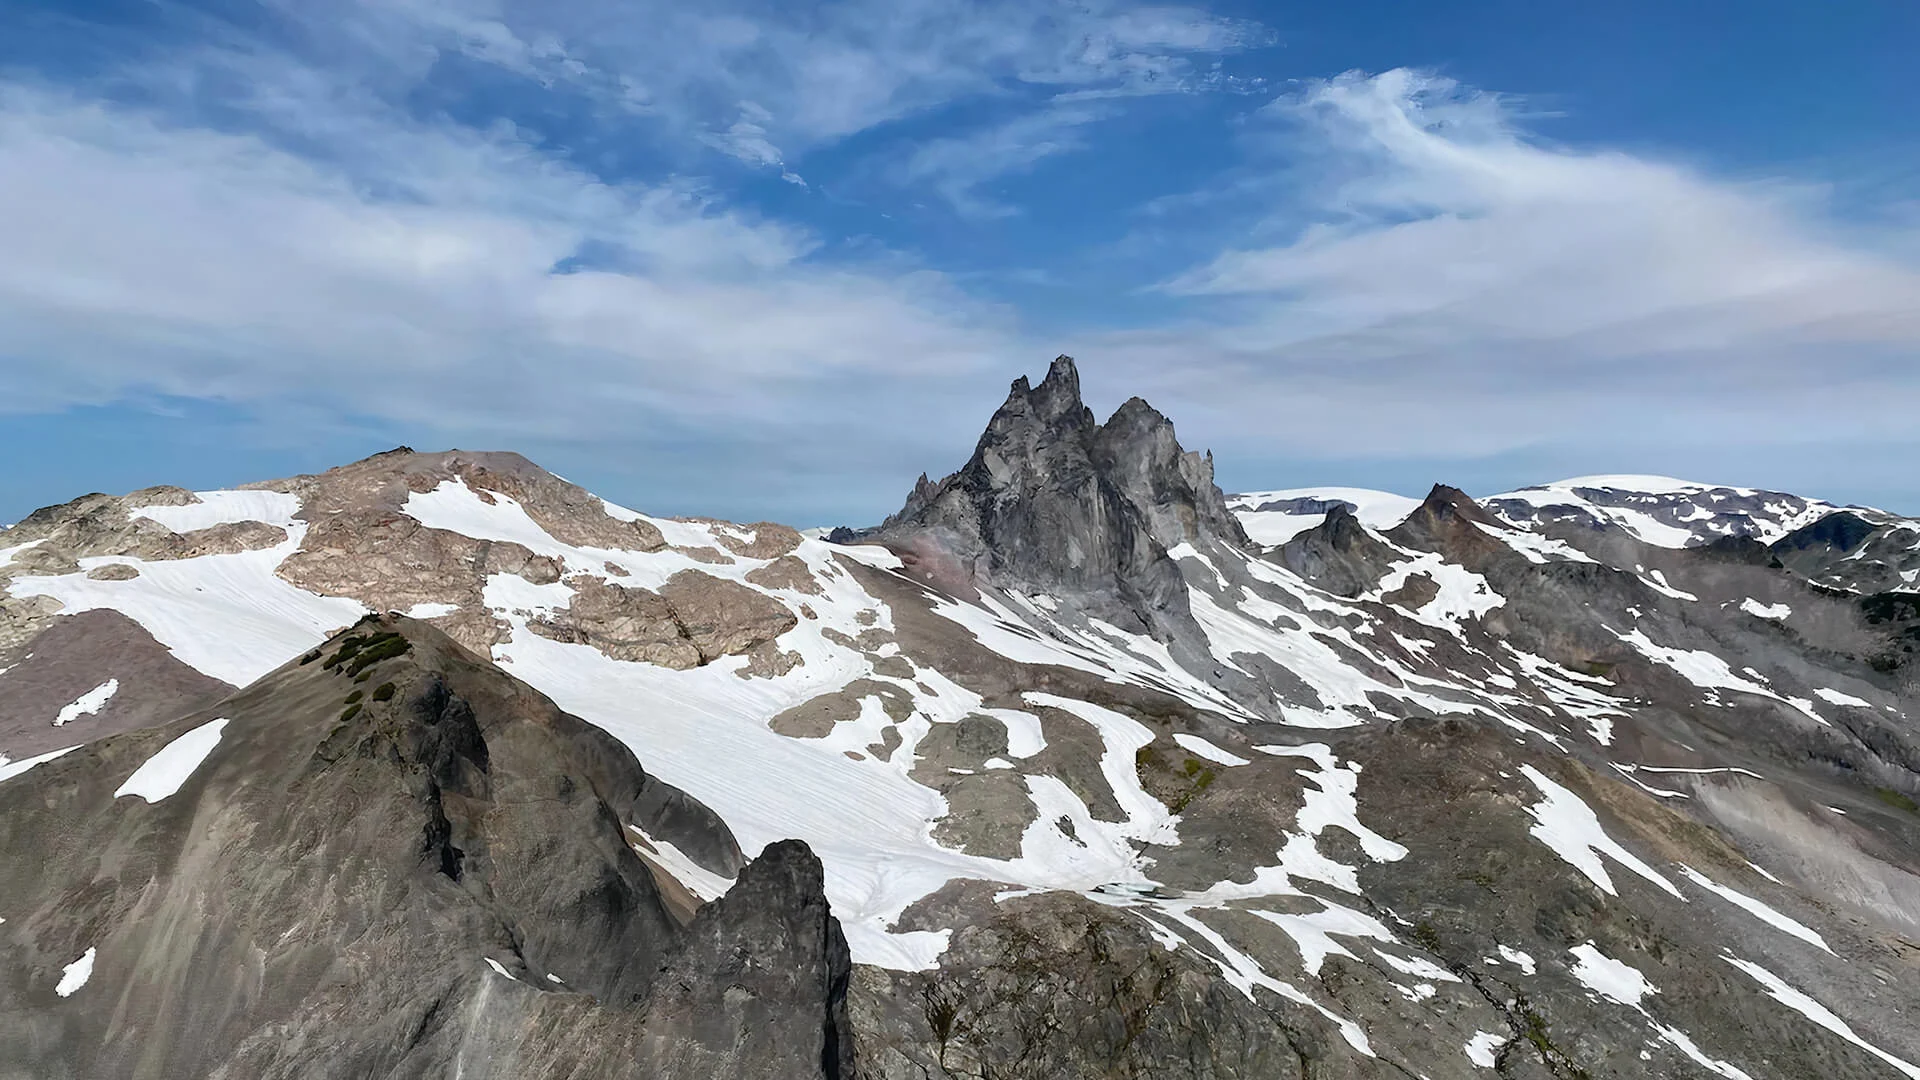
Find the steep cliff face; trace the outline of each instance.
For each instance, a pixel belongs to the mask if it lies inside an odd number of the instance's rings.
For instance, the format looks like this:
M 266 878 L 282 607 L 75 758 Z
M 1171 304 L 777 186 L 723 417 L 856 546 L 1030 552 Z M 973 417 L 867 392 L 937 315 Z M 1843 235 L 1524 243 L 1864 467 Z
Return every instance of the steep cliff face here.
M 1075 594 L 1108 613 L 1122 613 L 1130 629 L 1158 629 L 1164 618 L 1185 616 L 1184 582 L 1168 552 L 1182 544 L 1205 546 L 1217 540 L 1244 546 L 1249 542 L 1214 481 L 1211 457 L 1181 449 L 1170 422 L 1142 399 L 1132 398 L 1101 425 L 1081 400 L 1078 372 L 1071 357 L 1058 357 L 1037 387 L 1022 375 L 991 419 L 967 465 L 938 483 L 921 477 L 902 509 L 866 537 L 893 546 L 923 579 L 963 596 L 979 585 Z
M 777 846 L 747 868 L 724 822 L 698 803 L 647 774 L 625 747 L 420 622 L 371 617 L 231 697 L 163 727 L 99 739 L 0 785 L 0 905 L 6 962 L 0 972 L 0 1077 L 658 1076 L 697 1061 L 703 1075 L 846 1076 L 839 1036 L 849 958 L 821 891 L 820 866 L 803 844 Z M 736 892 L 691 914 L 672 903 L 688 864 L 660 859 L 667 849 L 713 877 L 741 876 Z M 526 1071 L 527 1062 L 564 1063 L 560 1071 Z

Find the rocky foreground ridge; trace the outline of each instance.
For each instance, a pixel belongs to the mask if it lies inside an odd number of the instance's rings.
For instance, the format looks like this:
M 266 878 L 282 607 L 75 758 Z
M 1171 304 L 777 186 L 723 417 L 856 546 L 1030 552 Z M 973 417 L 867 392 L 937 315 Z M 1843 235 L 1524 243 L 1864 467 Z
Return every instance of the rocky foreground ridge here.
M 1422 501 L 1336 488 L 1225 495 L 1165 418 L 1137 398 L 1098 423 L 1065 357 L 1036 385 L 1019 379 L 958 472 L 920 484 L 882 526 L 813 540 L 781 525 L 656 518 L 607 503 L 511 454 L 393 451 L 322 474 L 209 493 L 160 488 L 49 507 L 0 534 L 0 853 L 0 1076 L 1663 1077 L 1920 1077 L 1920 734 L 1914 726 L 1920 522 L 1789 495 L 1641 477 L 1587 477 L 1479 499 L 1440 485 Z

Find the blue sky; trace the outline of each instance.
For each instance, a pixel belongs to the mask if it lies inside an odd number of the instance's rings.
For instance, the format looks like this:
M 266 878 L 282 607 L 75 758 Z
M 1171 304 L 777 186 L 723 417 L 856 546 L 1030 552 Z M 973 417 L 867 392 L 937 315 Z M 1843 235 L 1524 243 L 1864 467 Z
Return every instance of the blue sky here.
M 1350 483 L 1418 494 L 1439 480 L 1484 493 L 1582 472 L 1655 472 L 1920 510 L 1920 122 L 1910 104 L 1920 13 L 1911 3 L 1149 5 L 1097 2 L 654 3 L 647 0 L 219 0 L 213 3 L 8 1 L 0 12 L 0 474 L 0 521 L 79 493 L 167 482 L 206 487 L 323 468 L 395 445 L 518 449 L 567 477 L 646 510 L 822 524 L 872 521 L 896 506 L 915 474 L 956 468 L 1012 377 L 1072 352 L 1096 411 L 1140 393 L 1174 418 L 1187 445 L 1212 448 L 1228 490 Z

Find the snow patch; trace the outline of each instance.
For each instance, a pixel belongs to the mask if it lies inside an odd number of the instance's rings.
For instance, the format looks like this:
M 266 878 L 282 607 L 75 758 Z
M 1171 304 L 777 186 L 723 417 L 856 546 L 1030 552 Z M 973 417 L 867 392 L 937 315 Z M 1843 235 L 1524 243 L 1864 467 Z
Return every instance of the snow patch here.
M 1509 1036 L 1498 1033 L 1477 1031 L 1463 1047 L 1466 1054 L 1474 1065 L 1481 1068 L 1494 1068 L 1497 1062 L 1497 1048 L 1507 1043 Z
M 403 613 L 408 618 L 425 620 L 442 617 L 453 614 L 459 610 L 457 605 L 437 602 L 421 602 L 413 605 Z
M 1856 1046 L 1878 1057 L 1913 1080 L 1920 1080 L 1920 1067 L 1895 1056 L 1861 1039 L 1845 1022 L 1815 999 L 1795 988 L 1767 969 L 1729 954 L 1723 954 L 1722 959 L 1760 983 L 1772 997 Z
M 1773 927 L 1831 954 L 1831 950 L 1819 934 L 1796 920 L 1781 913 L 1759 900 L 1726 886 L 1715 883 L 1690 867 L 1681 865 L 1681 874 L 1695 884 L 1717 895 Z
M 1638 970 L 1622 962 L 1604 955 L 1590 941 L 1569 950 L 1576 960 L 1571 972 L 1577 980 L 1599 995 L 1619 1004 L 1638 1007 L 1643 997 L 1659 992 Z
M 139 623 L 182 662 L 211 677 L 239 687 L 250 683 L 363 616 L 367 609 L 352 599 L 323 596 L 297 588 L 276 575 L 278 565 L 297 550 L 308 526 L 290 519 L 274 522 L 287 530 L 288 540 L 271 548 L 174 560 L 141 560 L 116 557 L 90 557 L 79 560 L 81 571 L 70 575 L 15 578 L 10 589 L 15 596 L 45 595 L 60 601 L 69 613 L 100 609 L 116 610 Z M 139 576 L 126 580 L 94 580 L 85 571 L 115 562 L 137 567 Z
M 72 996 L 88 982 L 92 973 L 97 953 L 96 948 L 89 947 L 82 956 L 64 967 L 62 974 L 55 987 L 55 993 L 63 998 Z
M 63 726 L 82 716 L 96 715 L 117 692 L 120 686 L 116 678 L 109 679 L 83 694 L 73 702 L 61 708 L 52 725 L 58 727 Z
M 295 494 L 258 490 L 217 490 L 194 493 L 199 502 L 178 506 L 155 505 L 130 510 L 129 517 L 152 519 L 174 533 L 182 534 L 226 524 L 253 521 L 284 526 L 301 510 L 301 501 Z
M 1500 957 L 1507 962 L 1519 967 L 1524 975 L 1532 976 L 1536 970 L 1536 964 L 1534 960 L 1529 954 L 1505 945 L 1498 945 L 1497 950 Z
M 1594 811 L 1574 793 L 1551 780 L 1530 764 L 1522 766 L 1521 771 L 1542 792 L 1543 800 L 1527 809 L 1536 821 L 1530 833 L 1611 896 L 1617 893 L 1601 859 L 1603 854 L 1676 897 L 1684 899 L 1678 889 L 1666 878 L 1621 846 L 1605 833 Z
M 1829 688 L 1816 688 L 1812 691 L 1815 696 L 1831 704 L 1850 707 L 1873 708 L 1873 704 L 1867 700 Z
M 80 743 L 23 760 L 13 761 L 0 754 L 0 783 L 22 774 L 39 765 L 56 759 L 79 748 Z
M 1249 764 L 1250 760 L 1231 753 L 1198 736 L 1185 733 L 1176 733 L 1171 737 L 1179 746 L 1201 758 L 1226 766 L 1237 766 Z
M 646 861 L 680 883 L 703 902 L 709 902 L 722 896 L 735 884 L 735 879 L 724 877 L 706 869 L 671 843 L 655 838 L 636 825 L 629 824 L 627 828 L 641 838 L 645 843 L 634 845 L 634 850 Z
M 1740 606 L 1741 610 L 1759 618 L 1771 620 L 1783 620 L 1791 614 L 1791 607 L 1785 603 L 1763 604 L 1751 597 L 1741 599 Z
M 139 767 L 114 793 L 115 798 L 130 795 L 138 796 L 151 803 L 157 803 L 177 792 L 217 746 L 229 718 L 219 718 L 198 726 L 172 740 Z

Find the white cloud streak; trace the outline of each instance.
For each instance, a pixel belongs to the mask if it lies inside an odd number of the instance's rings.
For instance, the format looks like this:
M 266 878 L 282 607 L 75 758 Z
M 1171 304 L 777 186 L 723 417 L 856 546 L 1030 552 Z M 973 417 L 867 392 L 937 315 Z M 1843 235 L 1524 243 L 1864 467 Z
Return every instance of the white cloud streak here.
M 1582 152 L 1539 143 L 1516 126 L 1513 103 L 1420 73 L 1393 70 L 1377 76 L 1343 75 L 1270 107 L 1287 128 L 1291 165 L 1252 231 L 1287 233 L 1283 242 L 1229 248 L 1167 281 L 1160 291 L 1194 304 L 1187 320 L 1146 331 L 1085 335 L 1081 349 L 1110 357 L 1118 378 L 1177 412 L 1209 417 L 1224 444 L 1271 456 L 1411 457 L 1483 455 L 1548 443 L 1727 442 L 1777 446 L 1818 440 L 1841 425 L 1853 436 L 1897 437 L 1920 402 L 1920 271 L 1822 216 L 1817 190 L 1721 180 L 1681 166 L 1618 152 Z
M 408 123 L 388 114 L 335 111 L 303 131 L 342 139 L 326 153 L 297 157 L 259 136 L 219 133 L 43 89 L 0 88 L 0 225 L 10 256 L 0 263 L 0 315 L 13 357 L 0 372 L 0 397 L 19 409 L 111 400 L 136 390 L 240 402 L 271 411 L 276 400 L 318 404 L 434 430 L 481 430 L 506 443 L 522 438 L 608 439 L 666 418 L 681 426 L 761 425 L 763 436 L 809 428 L 835 412 L 848 382 L 883 377 L 891 392 L 964 378 L 992 360 L 1006 316 L 963 297 L 936 274 L 893 262 L 850 264 L 822 257 L 811 234 L 717 206 L 685 188 L 611 185 L 543 156 L 511 135 Z

